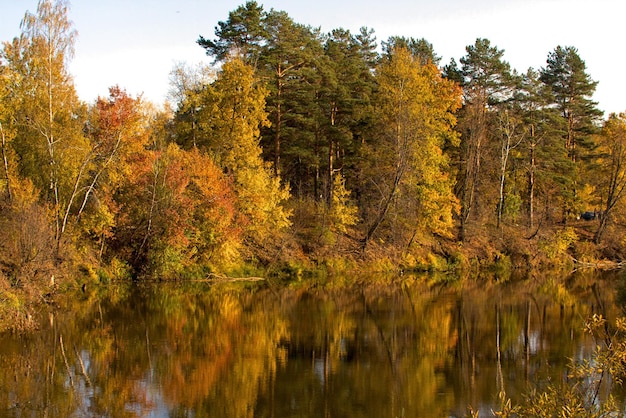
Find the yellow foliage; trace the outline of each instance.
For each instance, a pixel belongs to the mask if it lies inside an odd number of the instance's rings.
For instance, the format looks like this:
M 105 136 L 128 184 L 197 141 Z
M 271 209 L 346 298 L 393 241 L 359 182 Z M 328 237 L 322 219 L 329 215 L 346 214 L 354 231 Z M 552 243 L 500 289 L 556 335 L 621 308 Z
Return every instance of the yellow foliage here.
M 332 202 L 330 215 L 333 227 L 338 231 L 342 233 L 347 232 L 347 227 L 355 225 L 358 221 L 358 207 L 350 201 L 350 191 L 345 188 L 345 180 L 341 174 L 337 173 L 334 177 Z
M 591 210 L 589 209 L 597 208 L 600 203 L 598 199 L 597 191 L 594 186 L 586 183 L 583 187 L 578 190 L 576 194 L 578 200 L 582 206 L 581 211 Z
M 548 258 L 552 260 L 556 259 L 565 255 L 571 244 L 577 241 L 578 237 L 573 228 L 570 227 L 563 229 L 556 232 L 551 239 L 544 239 L 538 244 Z
M 442 148 L 447 145 L 458 145 L 458 135 L 453 130 L 456 120 L 453 112 L 460 106 L 461 91 L 454 83 L 442 77 L 439 69 L 431 64 L 423 65 L 405 48 L 396 48 L 390 58 L 383 61 L 377 71 L 378 87 L 376 114 L 379 119 L 380 141 L 372 145 L 372 153 L 376 153 L 376 164 L 370 175 L 375 178 L 374 183 L 388 188 L 382 192 L 394 200 L 396 214 L 401 216 L 401 224 L 412 230 L 419 230 L 450 237 L 455 215 L 459 210 L 459 203 L 453 192 L 454 180 L 449 174 L 449 160 Z
M 11 178 L 12 190 L 12 199 L 11 203 L 14 210 L 19 211 L 23 211 L 37 202 L 39 197 L 39 192 L 31 180 L 26 178 L 27 179 Z
M 280 179 L 272 175 L 268 165 L 261 162 L 259 156 L 259 164 L 255 167 L 246 167 L 239 170 L 235 176 L 235 181 L 239 207 L 241 211 L 249 220 L 248 231 L 261 241 L 284 228 L 290 225 L 290 212 L 283 208 L 282 204 L 289 198 L 289 189 L 280 184 Z
M 240 212 L 248 219 L 247 234 L 253 240 L 262 242 L 290 224 L 290 213 L 281 205 L 290 197 L 288 187 L 282 186 L 278 177 L 273 176 L 270 166 L 262 160 L 259 142 L 260 128 L 269 124 L 265 107 L 265 99 L 269 92 L 259 84 L 255 78 L 253 69 L 237 58 L 225 63 L 215 82 L 211 87 L 211 93 L 209 100 L 216 104 L 217 113 L 212 115 L 212 124 L 210 149 L 219 159 L 219 163 L 227 172 L 232 174 Z

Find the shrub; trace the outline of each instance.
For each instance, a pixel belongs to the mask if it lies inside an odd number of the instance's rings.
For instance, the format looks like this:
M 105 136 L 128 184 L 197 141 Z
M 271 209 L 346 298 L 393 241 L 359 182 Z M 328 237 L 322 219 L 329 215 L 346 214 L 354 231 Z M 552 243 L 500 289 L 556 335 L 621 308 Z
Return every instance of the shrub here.
M 591 358 L 578 363 L 572 359 L 566 381 L 555 383 L 548 383 L 543 389 L 538 386 L 532 388 L 519 405 L 511 406 L 511 402 L 504 393 L 500 394 L 501 403 L 500 410 L 494 412 L 494 416 L 509 417 L 616 417 L 624 415 L 611 394 L 605 399 L 599 399 L 601 385 L 608 385 L 609 392 L 615 384 L 621 385 L 626 372 L 626 318 L 617 319 L 614 328 L 610 329 L 605 319 L 600 315 L 594 315 L 585 322 L 585 332 L 591 335 L 596 343 L 596 349 Z M 470 416 L 477 416 L 476 412 L 470 409 Z
M 569 227 L 556 231 L 555 234 L 549 239 L 542 239 L 539 244 L 539 247 L 548 259 L 553 260 L 557 260 L 566 255 L 570 246 L 578 240 L 578 237 L 573 228 Z

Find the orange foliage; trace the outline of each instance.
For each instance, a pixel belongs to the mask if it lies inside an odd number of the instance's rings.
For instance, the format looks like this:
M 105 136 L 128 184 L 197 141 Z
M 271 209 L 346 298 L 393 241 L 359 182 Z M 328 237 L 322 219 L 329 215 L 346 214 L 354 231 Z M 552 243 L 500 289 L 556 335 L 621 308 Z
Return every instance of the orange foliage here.
M 194 265 L 207 265 L 228 259 L 237 249 L 241 232 L 235 208 L 235 196 L 230 183 L 210 158 L 196 150 L 185 151 L 172 144 L 162 151 L 146 151 L 144 157 L 135 161 L 132 178 L 128 178 L 128 183 L 120 195 L 120 203 L 123 207 L 118 220 L 120 244 L 130 243 L 134 254 L 128 254 L 130 263 L 141 270 L 148 270 L 165 275 L 172 275 Z

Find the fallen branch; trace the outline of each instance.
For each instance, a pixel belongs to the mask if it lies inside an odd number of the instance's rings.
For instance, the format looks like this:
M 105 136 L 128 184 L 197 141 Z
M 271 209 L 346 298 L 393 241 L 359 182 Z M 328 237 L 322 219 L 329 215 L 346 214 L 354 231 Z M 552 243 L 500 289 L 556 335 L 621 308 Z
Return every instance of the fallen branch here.
M 241 281 L 249 282 L 264 281 L 266 278 L 258 277 L 230 277 L 217 274 L 213 273 L 209 273 L 206 280 L 201 280 L 199 281 L 216 282 L 243 282 Z
M 603 270 L 611 270 L 620 269 L 624 267 L 625 263 L 624 261 L 618 261 L 620 262 L 614 261 L 605 260 L 594 262 L 583 262 L 576 259 L 572 257 L 572 260 L 577 267 L 575 269 L 582 268 L 593 268 Z

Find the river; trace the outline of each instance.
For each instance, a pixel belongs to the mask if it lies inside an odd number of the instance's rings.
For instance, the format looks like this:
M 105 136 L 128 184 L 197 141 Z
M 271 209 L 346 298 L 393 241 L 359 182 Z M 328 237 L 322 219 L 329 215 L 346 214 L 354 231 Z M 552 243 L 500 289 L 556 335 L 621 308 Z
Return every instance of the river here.
M 596 343 L 583 331 L 583 321 L 594 313 L 613 319 L 622 314 L 623 292 L 621 274 L 584 272 L 561 278 L 543 273 L 502 283 L 492 280 L 436 280 L 427 276 L 399 278 L 393 281 L 361 279 L 362 284 L 280 285 L 265 282 L 215 284 L 203 282 L 188 283 L 116 284 L 58 297 L 54 305 L 41 308 L 38 331 L 26 336 L 0 335 L 0 416 L 93 417 L 463 417 L 470 407 L 487 417 L 499 405 L 497 395 L 501 390 L 517 403 L 533 385 L 565 379 L 569 359 L 588 359 Z

